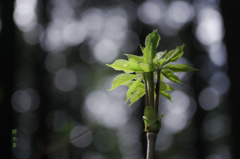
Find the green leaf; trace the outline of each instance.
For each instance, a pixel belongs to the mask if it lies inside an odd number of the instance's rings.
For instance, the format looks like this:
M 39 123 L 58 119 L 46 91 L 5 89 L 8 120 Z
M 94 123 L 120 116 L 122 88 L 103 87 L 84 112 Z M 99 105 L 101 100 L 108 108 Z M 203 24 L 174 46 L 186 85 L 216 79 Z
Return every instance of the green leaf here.
M 145 89 L 141 89 L 137 91 L 131 96 L 130 100 L 131 102 L 132 103 L 128 106 L 130 106 L 142 97 L 145 93 Z
M 137 91 L 137 88 L 140 87 L 142 78 L 140 78 L 130 86 L 127 92 L 127 98 L 125 102 L 127 102 L 134 92 Z
M 121 59 L 117 60 L 112 64 L 110 65 L 111 64 L 106 64 L 106 65 L 115 69 L 116 70 L 121 70 L 127 73 L 138 72 L 143 72 L 143 70 L 140 66 L 138 62 L 132 58 L 130 58 L 129 61 Z
M 149 43 L 146 47 L 142 47 L 140 44 L 141 51 L 142 49 L 143 57 L 143 63 L 148 64 L 149 64 L 149 53 L 150 45 Z
M 129 87 L 135 82 L 133 81 L 131 81 L 125 84 L 125 85 Z
M 164 97 L 168 98 L 172 103 L 171 97 L 172 96 L 164 91 L 160 91 L 160 95 L 161 93 Z
M 153 59 L 155 58 L 156 54 L 156 48 L 158 47 L 160 39 L 160 35 L 157 32 L 157 30 L 155 30 L 147 36 L 145 42 L 145 46 L 151 45 L 149 47 L 149 52 L 150 50 L 149 55 L 148 64 L 152 65 L 153 63 Z
M 184 44 L 181 46 L 179 46 L 174 50 L 169 51 L 166 56 L 165 55 L 166 61 L 161 65 L 163 66 L 171 62 L 174 62 L 178 60 L 183 54 L 183 48 L 185 45 Z
M 109 65 L 111 64 L 105 64 L 110 67 L 111 67 L 116 70 L 121 70 L 126 71 L 124 70 L 129 71 L 128 67 L 127 69 L 126 66 L 126 65 L 128 61 L 127 60 L 119 59 L 120 60 L 116 60 L 113 64 Z
M 128 59 L 134 58 L 133 59 L 139 62 L 143 62 L 143 56 L 138 56 L 130 54 L 123 54 L 125 55 L 129 58 Z
M 140 47 L 143 53 L 143 57 L 144 61 L 145 64 L 149 64 L 151 65 L 153 64 L 153 60 L 155 57 L 156 53 L 156 49 L 159 44 L 160 39 L 160 35 L 157 32 L 157 30 L 155 30 L 147 36 L 145 40 L 145 48 L 140 45 Z
M 145 90 L 145 87 L 143 83 L 141 82 L 140 82 L 137 89 L 136 88 L 137 91 L 143 89 Z M 129 87 L 135 82 L 137 81 L 131 81 L 125 84 L 125 85 Z
M 163 69 L 165 68 L 166 69 L 170 69 L 175 72 L 187 72 L 194 71 L 198 71 L 200 70 L 191 67 L 190 64 L 180 64 L 172 65 L 174 64 L 170 64 L 166 65 Z
M 161 72 L 160 74 L 160 81 L 163 81 L 164 78 Z
M 113 81 L 113 84 L 111 89 L 108 89 L 108 91 L 112 90 L 116 88 L 121 85 L 124 85 L 130 81 L 140 75 L 131 74 L 127 74 L 123 73 L 124 74 L 121 74 L 115 77 Z
M 170 86 L 165 83 L 166 82 L 160 81 L 160 91 L 169 91 L 176 90 L 174 89 Z
M 149 43 L 152 44 L 156 49 L 158 47 L 160 39 L 162 38 L 160 36 L 157 32 L 157 30 L 154 30 L 152 33 L 148 34 L 148 35 L 145 40 L 145 45 L 146 47 Z
M 126 67 L 130 70 L 134 71 L 135 72 L 143 72 L 144 71 L 136 60 L 132 58 L 130 58 L 128 62 L 127 62 L 125 67 Z
M 144 72 L 149 72 L 156 71 L 156 69 L 151 66 L 151 65 L 143 63 L 140 63 L 140 66 Z
M 164 58 L 160 59 L 158 62 L 158 66 L 161 66 L 166 60 L 165 56 Z
M 167 53 L 167 50 L 159 52 L 158 52 L 155 57 L 154 59 L 158 61 Z
M 162 72 L 163 75 L 168 79 L 174 82 L 182 84 L 179 80 L 178 76 L 177 76 L 173 74 L 174 72 L 172 70 L 168 69 L 163 69 Z

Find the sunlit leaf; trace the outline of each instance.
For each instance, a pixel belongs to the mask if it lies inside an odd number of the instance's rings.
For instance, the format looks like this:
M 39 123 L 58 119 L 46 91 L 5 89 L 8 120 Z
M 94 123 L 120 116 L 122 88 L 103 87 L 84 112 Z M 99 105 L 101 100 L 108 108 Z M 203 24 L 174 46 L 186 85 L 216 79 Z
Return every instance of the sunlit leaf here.
M 134 92 L 137 91 L 138 88 L 141 83 L 142 78 L 140 78 L 135 82 L 133 82 L 133 83 L 129 88 L 127 92 L 127 98 L 125 102 L 127 102 Z
M 161 65 L 163 66 L 171 62 L 174 62 L 178 60 L 183 54 L 183 47 L 186 45 L 183 44 L 182 46 L 178 46 L 176 49 L 169 51 L 165 57 L 166 59 L 164 63 Z
M 129 61 L 121 59 L 117 60 L 112 64 L 110 65 L 111 64 L 106 64 L 106 65 L 115 69 L 116 70 L 121 70 L 127 73 L 138 72 L 143 72 L 143 70 L 140 66 L 138 62 L 132 58 L 130 59 L 129 60 Z
M 195 71 L 199 71 L 199 70 L 194 68 L 189 65 L 191 64 L 180 64 L 172 65 L 174 64 L 169 64 L 167 65 L 162 69 L 166 68 L 164 69 L 170 69 L 175 72 L 186 72 Z
M 178 76 L 177 76 L 173 74 L 174 72 L 172 70 L 168 69 L 163 69 L 162 72 L 163 75 L 168 79 L 174 82 L 182 84 L 179 80 Z
M 149 72 L 156 71 L 156 69 L 151 66 L 151 65 L 143 63 L 140 63 L 140 67 L 142 68 L 144 72 Z
M 163 64 L 166 60 L 165 56 L 164 58 L 160 59 L 158 62 L 158 66 L 164 65 Z
M 130 99 L 131 104 L 128 106 L 130 106 L 141 98 L 145 93 L 145 89 L 141 89 L 139 90 L 134 93 L 133 94 Z
M 160 94 L 167 98 L 172 102 L 171 97 L 172 96 L 164 91 L 160 91 Z
M 123 73 L 124 74 L 121 74 L 115 77 L 113 81 L 113 84 L 111 89 L 108 89 L 108 91 L 112 90 L 116 88 L 121 85 L 124 85 L 130 81 L 140 75 L 131 74 L 127 74 Z
M 154 59 L 158 60 L 157 61 L 161 59 L 167 52 L 167 50 L 163 51 L 156 53 L 156 55 Z
M 160 91 L 169 91 L 176 90 L 174 89 L 170 86 L 165 83 L 166 82 L 160 81 Z
M 110 67 L 111 67 L 116 70 L 121 70 L 126 71 L 124 70 L 128 71 L 132 71 L 127 68 L 126 69 L 126 65 L 128 61 L 127 60 L 119 59 L 120 60 L 116 60 L 113 64 L 105 64 Z
M 155 30 L 147 36 L 145 40 L 145 47 L 142 47 L 140 44 L 140 47 L 143 53 L 143 59 L 145 64 L 151 64 L 152 66 L 153 60 L 155 57 L 156 53 L 156 49 L 159 44 L 160 39 L 160 35 L 157 32 L 157 30 Z
M 133 81 L 131 81 L 125 84 L 125 85 L 129 87 L 135 82 Z
M 140 44 L 141 51 L 142 49 L 143 57 L 143 63 L 148 64 L 149 64 L 149 53 L 150 45 L 149 43 L 146 47 L 142 47 Z
M 148 60 L 149 64 L 152 64 L 153 62 L 154 57 L 155 59 L 156 53 L 156 49 L 159 44 L 160 38 L 160 36 L 157 32 L 157 30 L 155 30 L 147 36 L 145 42 L 145 46 L 151 45 L 149 47 L 149 52 L 150 50 L 149 54 L 149 58 Z
M 145 89 L 145 87 L 143 83 L 141 81 L 138 85 L 138 88 L 135 90 Z M 129 87 L 135 82 L 137 81 L 131 81 L 125 84 L 125 85 Z
M 148 34 L 148 35 L 145 40 L 145 45 L 146 47 L 149 43 L 152 44 L 156 49 L 158 47 L 160 39 L 162 38 L 160 36 L 157 32 L 157 30 L 154 30 L 152 33 Z
M 139 62 L 143 62 L 143 56 L 138 56 L 130 54 L 123 54 L 125 55 L 129 58 L 128 59 L 134 58 L 133 59 Z
M 125 67 L 126 67 L 130 70 L 131 70 L 135 72 L 143 72 L 143 70 L 139 64 L 135 59 L 131 58 L 130 58 L 128 62 L 127 62 Z

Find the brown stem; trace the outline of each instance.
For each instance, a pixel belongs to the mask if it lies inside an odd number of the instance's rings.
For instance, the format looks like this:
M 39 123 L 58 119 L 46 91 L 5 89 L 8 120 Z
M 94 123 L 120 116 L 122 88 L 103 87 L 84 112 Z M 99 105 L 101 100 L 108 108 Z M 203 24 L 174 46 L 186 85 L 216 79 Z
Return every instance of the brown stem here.
M 150 100 L 150 104 L 153 108 L 154 106 L 154 83 L 153 76 L 153 72 L 150 72 L 150 98 L 151 96 Z
M 156 91 L 156 98 L 155 109 L 158 114 L 159 97 L 160 83 L 160 74 L 161 70 L 159 68 L 157 71 L 157 78 Z
M 145 96 L 146 102 L 146 106 L 149 106 L 149 104 L 148 91 L 147 86 L 146 75 L 147 74 L 143 73 L 143 76 L 145 88 Z

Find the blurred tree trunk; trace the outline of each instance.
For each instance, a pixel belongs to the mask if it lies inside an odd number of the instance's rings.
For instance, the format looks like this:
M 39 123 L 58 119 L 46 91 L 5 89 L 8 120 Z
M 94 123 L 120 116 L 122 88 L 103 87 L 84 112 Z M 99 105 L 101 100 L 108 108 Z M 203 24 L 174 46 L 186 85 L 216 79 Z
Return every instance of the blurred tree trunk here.
M 233 158 L 240 158 L 240 127 L 239 123 L 240 119 L 239 110 L 240 110 L 239 105 L 239 94 L 240 86 L 239 82 L 240 80 L 240 76 L 238 75 L 239 71 L 239 59 L 237 58 L 239 53 L 239 49 L 240 39 L 239 41 L 240 34 L 238 22 L 240 15 L 240 11 L 239 9 L 240 5 L 240 1 L 238 0 L 230 1 L 226 0 L 222 0 L 220 4 L 220 6 L 224 23 L 225 31 L 225 39 L 224 39 L 226 46 L 228 54 L 228 61 L 229 67 L 228 74 L 230 78 L 231 84 L 230 92 L 229 97 L 229 105 L 230 115 L 232 120 L 231 123 L 232 123 L 231 138 L 233 145 L 230 145 L 234 147 Z
M 38 150 L 40 151 L 40 155 L 41 159 L 47 159 L 49 158 L 46 152 L 46 149 L 49 144 L 49 142 L 51 142 L 48 137 L 50 132 L 48 127 L 47 126 L 46 122 L 46 118 L 48 114 L 52 109 L 49 105 L 50 102 L 49 91 L 51 83 L 52 82 L 48 80 L 47 72 L 45 68 L 44 62 L 47 55 L 47 52 L 46 52 L 42 49 L 40 44 L 39 44 L 35 47 L 37 48 L 36 52 L 37 54 L 36 65 L 34 69 L 36 73 L 35 76 L 37 77 L 36 80 L 37 85 L 36 89 L 40 96 L 41 100 L 40 105 L 38 110 L 39 112 L 39 121 L 40 121 L 38 130 L 36 136 L 37 134 L 37 138 Z M 41 9 L 38 16 L 39 22 L 43 27 L 44 31 L 49 21 L 48 17 L 47 6 L 49 1 L 47 0 L 41 0 L 43 1 L 39 1 L 38 5 L 41 6 Z
M 14 80 L 15 56 L 16 55 L 15 48 L 15 28 L 13 20 L 14 0 L 4 0 L 0 2 L 0 12 L 1 10 L 0 16 L 2 23 L 2 28 L 0 31 L 0 65 L 1 63 L 0 72 L 1 76 L 0 77 L 0 104 L 1 108 L 0 115 L 1 125 L 0 130 L 1 128 L 0 135 L 0 142 L 1 156 L 4 156 L 4 158 L 12 158 L 12 137 L 11 139 L 12 129 L 13 129 L 17 128 L 13 125 L 13 109 L 11 105 L 11 98 L 14 91 Z

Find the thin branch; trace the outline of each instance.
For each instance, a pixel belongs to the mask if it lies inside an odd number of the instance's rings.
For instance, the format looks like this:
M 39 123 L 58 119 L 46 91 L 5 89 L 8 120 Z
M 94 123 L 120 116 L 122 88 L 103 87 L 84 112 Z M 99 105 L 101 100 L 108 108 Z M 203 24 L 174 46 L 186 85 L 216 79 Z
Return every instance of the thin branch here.
M 145 88 L 145 96 L 146 102 L 146 106 L 149 106 L 149 104 L 148 91 L 147 86 L 146 75 L 147 74 L 143 73 L 143 76 Z
M 55 144 L 47 147 L 46 149 L 46 147 L 42 147 L 43 149 L 43 154 L 47 154 L 52 153 L 61 149 L 71 144 L 71 141 L 76 140 L 74 141 L 81 139 L 81 137 L 89 131 L 93 131 L 97 129 L 99 127 L 95 126 L 90 126 L 89 128 L 75 137 L 68 139 L 63 139 Z
M 150 97 L 151 95 L 150 101 L 151 99 L 150 103 L 153 108 L 154 106 L 154 83 L 153 76 L 153 72 L 150 72 Z
M 156 91 L 156 98 L 155 109 L 158 114 L 159 97 L 160 85 L 160 74 L 161 70 L 159 68 L 157 71 L 157 78 Z

